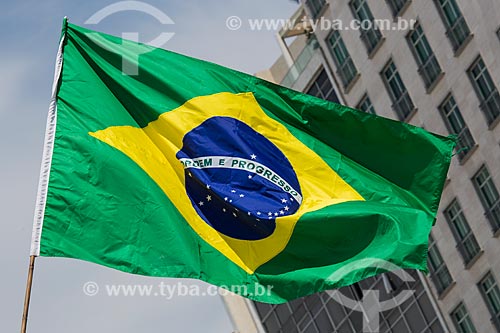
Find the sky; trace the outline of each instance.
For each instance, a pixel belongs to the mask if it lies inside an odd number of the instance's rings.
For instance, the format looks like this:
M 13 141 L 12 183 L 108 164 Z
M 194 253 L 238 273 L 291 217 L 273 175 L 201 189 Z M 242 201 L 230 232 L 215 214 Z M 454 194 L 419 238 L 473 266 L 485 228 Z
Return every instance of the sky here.
M 118 1 L 95 1 L 32 0 L 12 1 L 0 0 L 0 150 L 2 158 L 0 165 L 0 222 L 2 226 L 0 234 L 0 331 L 15 332 L 20 328 L 28 264 L 32 225 L 45 127 L 59 36 L 63 17 L 67 16 L 72 23 L 118 36 L 125 32 L 138 32 L 141 43 L 151 41 L 162 32 L 174 32 L 173 37 L 162 47 L 170 50 L 213 62 L 251 74 L 270 67 L 280 52 L 273 30 L 252 31 L 246 19 L 270 18 L 287 19 L 299 6 L 291 0 L 267 1 L 263 0 L 161 1 L 144 1 L 167 15 L 175 23 L 164 25 L 148 14 L 135 11 L 121 12 L 111 15 L 94 25 L 84 24 L 90 17 L 101 9 Z M 148 278 L 124 273 L 83 261 L 57 258 L 38 258 L 36 262 L 28 327 L 28 332 L 75 333 L 86 332 L 232 332 L 232 325 L 219 296 L 177 296 L 173 298 L 148 296 L 105 296 L 106 285 L 150 285 L 156 288 L 161 283 L 172 285 L 181 284 L 204 291 L 208 284 L 193 280 Z M 227 17 L 239 16 L 243 23 L 241 29 L 231 30 L 226 26 Z M 93 296 L 86 296 L 83 287 L 94 286 L 88 282 L 97 283 L 100 292 Z M 89 294 L 96 288 L 85 290 Z

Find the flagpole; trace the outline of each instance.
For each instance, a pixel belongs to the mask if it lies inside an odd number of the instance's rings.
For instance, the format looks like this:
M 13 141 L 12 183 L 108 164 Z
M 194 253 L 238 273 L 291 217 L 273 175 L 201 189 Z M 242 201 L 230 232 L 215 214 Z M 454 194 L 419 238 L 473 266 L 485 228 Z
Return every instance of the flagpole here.
M 30 258 L 29 266 L 25 296 L 23 313 L 21 329 L 21 333 L 26 333 L 29 306 L 30 302 L 32 283 L 34 270 L 35 258 L 37 256 L 31 255 Z

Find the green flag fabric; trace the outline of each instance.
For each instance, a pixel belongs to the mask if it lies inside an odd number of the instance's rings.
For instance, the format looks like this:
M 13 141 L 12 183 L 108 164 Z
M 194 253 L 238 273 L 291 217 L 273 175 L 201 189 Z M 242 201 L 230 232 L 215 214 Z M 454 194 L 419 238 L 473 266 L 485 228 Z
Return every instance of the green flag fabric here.
M 428 235 L 435 219 L 455 140 L 430 133 L 420 128 L 369 114 L 303 94 L 221 66 L 82 28 L 65 22 L 58 57 L 53 97 L 49 114 L 45 147 L 35 219 L 31 254 L 38 256 L 77 258 L 131 273 L 150 276 L 195 278 L 226 288 L 258 301 L 279 303 L 324 290 L 348 285 L 383 271 L 376 262 L 388 262 L 394 267 L 426 270 Z M 256 293 L 264 287 L 268 292 Z

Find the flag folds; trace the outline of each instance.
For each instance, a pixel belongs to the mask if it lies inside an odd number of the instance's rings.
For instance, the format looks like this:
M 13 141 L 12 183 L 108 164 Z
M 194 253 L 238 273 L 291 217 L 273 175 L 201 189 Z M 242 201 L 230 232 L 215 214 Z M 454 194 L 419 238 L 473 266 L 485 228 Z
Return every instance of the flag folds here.
M 383 261 L 399 267 L 426 270 L 427 238 L 435 218 L 455 139 L 432 134 L 420 128 L 358 111 L 312 97 L 224 67 L 65 23 L 48 126 L 32 243 L 32 255 L 77 258 L 132 273 L 153 276 L 197 278 L 219 286 L 250 286 L 236 289 L 242 295 L 259 301 L 279 303 L 320 291 L 347 285 L 383 271 L 376 263 Z M 266 286 L 267 293 L 253 293 L 255 286 Z M 135 67 L 135 75 L 126 75 L 122 69 Z

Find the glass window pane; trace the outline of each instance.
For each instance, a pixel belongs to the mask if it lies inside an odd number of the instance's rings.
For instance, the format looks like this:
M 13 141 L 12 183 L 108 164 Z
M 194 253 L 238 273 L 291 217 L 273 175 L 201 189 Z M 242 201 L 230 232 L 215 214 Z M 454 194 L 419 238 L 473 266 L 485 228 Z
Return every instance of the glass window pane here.
M 465 307 L 464 303 L 460 303 L 450 315 L 458 332 L 459 333 L 476 333 L 476 330 Z
M 444 22 L 447 28 L 447 35 L 450 40 L 455 51 L 462 45 L 470 34 L 470 31 L 462 14 L 455 0 L 435 0 L 438 4 L 439 9 Z
M 466 127 L 464 121 L 460 112 L 456 106 L 450 114 L 449 114 L 448 118 L 450 125 L 450 127 L 454 130 L 456 134 L 460 133 L 462 129 Z
M 481 57 L 480 56 L 468 71 L 469 76 L 474 86 L 476 92 L 481 102 L 480 106 L 486 117 L 488 124 L 491 124 L 500 114 L 500 104 L 498 91 L 492 79 L 490 74 Z
M 317 326 L 318 327 L 320 332 L 332 332 L 334 328 L 327 314 L 325 309 L 322 309 L 318 314 L 315 319 Z
M 353 80 L 357 73 L 357 70 L 355 66 L 338 31 L 333 30 L 328 39 L 327 39 L 330 45 L 330 50 L 337 68 L 337 72 L 342 82 L 345 88 Z
M 487 304 L 491 314 L 495 318 L 500 317 L 500 289 L 491 271 L 480 283 L 480 289 L 483 296 Z
M 332 299 L 327 303 L 327 308 L 333 320 L 337 327 L 345 318 L 345 312 L 344 307 L 337 302 Z
M 374 19 L 370 9 L 366 0 L 351 0 L 350 6 L 355 17 L 361 22 L 365 21 L 369 21 L 373 23 Z M 371 24 L 369 29 L 360 29 L 362 39 L 366 46 L 369 53 L 374 50 L 380 41 L 382 36 L 379 30 L 377 29 L 375 24 Z M 363 24 L 362 27 L 366 27 Z
M 432 51 L 420 25 L 417 25 L 413 31 L 410 36 L 412 43 L 418 57 L 420 64 L 425 63 L 432 53 Z
M 433 52 L 421 26 L 417 23 L 413 30 L 408 37 L 411 46 L 417 62 L 419 66 L 419 73 L 422 77 L 424 81 L 426 87 L 430 87 L 431 84 L 438 78 L 440 73 L 442 72 L 439 63 L 435 57 Z
M 310 325 L 312 321 L 312 317 L 311 317 L 310 313 L 306 313 L 306 314 L 298 323 L 298 328 L 303 330 L 304 329 Z
M 358 109 L 362 111 L 367 113 L 376 114 L 374 107 L 368 95 L 366 93 L 362 98 L 360 102 L 358 103 L 357 108 Z
M 337 103 L 339 102 L 338 98 L 335 92 L 332 84 L 327 75 L 325 70 L 323 69 L 318 76 L 306 93 L 317 97 Z
M 266 331 L 270 333 L 272 332 L 274 333 L 279 331 L 279 328 L 280 326 L 277 319 L 274 315 L 274 313 L 273 313 L 263 322 L 265 329 L 266 327 Z
M 487 169 L 484 165 L 475 177 L 476 187 L 479 189 L 479 193 L 482 198 L 482 201 L 486 209 L 490 209 L 498 202 L 499 198 L 499 194 L 497 189 L 491 178 Z
M 291 312 L 289 309 L 287 304 L 280 304 L 276 306 L 275 311 L 280 323 L 284 323 L 288 320 L 289 320 L 291 316 Z
M 486 201 L 490 207 L 494 205 L 497 202 L 498 198 L 498 193 L 494 185 L 491 180 L 490 178 L 489 181 L 485 183 L 481 190 L 482 190 L 484 196 Z
M 393 103 L 393 108 L 400 120 L 404 121 L 414 108 L 413 102 L 408 94 L 403 82 L 399 74 L 393 61 L 391 59 L 384 69 L 382 73 L 382 78 L 383 78 L 388 89 Z
M 475 146 L 475 142 L 463 118 L 460 110 L 453 96 L 450 94 L 444 100 L 439 107 L 439 110 L 445 123 L 451 134 L 457 134 L 459 140 L 456 149 L 458 156 L 460 160 L 465 157 L 470 149 Z
M 388 2 L 391 8 L 393 15 L 396 16 L 401 10 L 410 0 L 389 0 Z
M 261 318 L 265 318 L 269 312 L 272 308 L 272 305 L 266 303 L 254 302 L 255 306 L 258 313 Z
M 453 24 L 461 15 L 457 5 L 456 6 L 455 0 L 440 0 L 441 4 L 441 7 L 449 25 L 453 25 Z
M 406 311 L 404 315 L 408 324 L 410 328 L 410 332 L 420 332 L 424 330 L 426 326 L 425 320 L 417 304 L 415 303 L 409 307 Z
M 315 314 L 318 310 L 323 304 L 318 294 L 315 294 L 305 297 L 305 302 L 307 306 L 308 311 L 314 314 L 314 312 Z
M 430 276 L 433 281 L 436 288 L 439 294 L 441 293 L 450 286 L 453 280 L 444 261 L 443 260 L 435 243 L 432 239 L 430 236 L 428 256 L 428 260 L 430 271 Z
M 324 0 L 306 0 L 305 4 L 309 9 L 311 12 L 313 18 L 316 18 L 319 14 L 326 3 L 326 1 Z
M 357 311 L 352 311 L 354 312 L 351 312 L 348 318 L 349 318 L 349 321 L 353 329 L 352 328 L 352 332 L 362 332 L 363 330 L 363 316 L 361 312 Z

